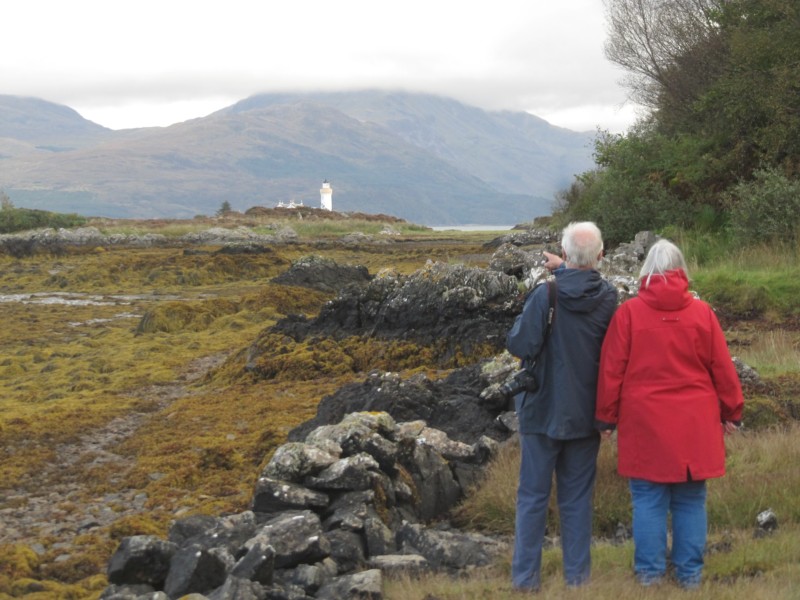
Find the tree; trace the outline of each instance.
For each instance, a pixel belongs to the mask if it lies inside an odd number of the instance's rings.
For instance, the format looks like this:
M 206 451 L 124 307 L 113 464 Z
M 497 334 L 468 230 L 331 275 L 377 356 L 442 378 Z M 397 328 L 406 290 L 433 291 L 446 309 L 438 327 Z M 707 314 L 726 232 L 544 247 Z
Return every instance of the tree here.
M 606 13 L 608 22 L 608 37 L 605 47 L 606 57 L 628 72 L 625 82 L 634 101 L 656 110 L 666 104 L 681 108 L 697 96 L 697 87 L 705 85 L 718 70 L 724 57 L 724 49 L 715 20 L 721 0 L 605 0 Z
M 0 190 L 0 210 L 9 210 L 14 208 L 14 204 L 4 190 Z
M 225 200 L 221 205 L 216 214 L 218 216 L 223 216 L 232 212 L 233 210 L 229 201 Z

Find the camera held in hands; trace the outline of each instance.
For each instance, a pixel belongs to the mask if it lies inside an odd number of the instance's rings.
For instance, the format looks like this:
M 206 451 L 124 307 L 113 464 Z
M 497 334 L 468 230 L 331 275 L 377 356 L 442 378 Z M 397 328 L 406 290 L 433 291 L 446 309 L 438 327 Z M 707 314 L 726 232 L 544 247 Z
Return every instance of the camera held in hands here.
M 539 386 L 532 369 L 526 368 L 518 371 L 513 374 L 510 379 L 503 384 L 500 388 L 500 392 L 508 399 L 512 398 L 520 392 L 535 392 Z

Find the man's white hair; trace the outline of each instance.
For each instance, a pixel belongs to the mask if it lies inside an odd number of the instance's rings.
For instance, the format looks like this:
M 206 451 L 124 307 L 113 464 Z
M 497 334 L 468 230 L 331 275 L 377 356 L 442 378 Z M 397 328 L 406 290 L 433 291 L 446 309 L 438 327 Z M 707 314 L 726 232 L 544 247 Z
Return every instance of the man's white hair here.
M 565 227 L 562 233 L 562 248 L 566 256 L 566 261 L 577 268 L 595 268 L 599 262 L 603 247 L 602 235 L 596 224 L 592 222 L 587 221 L 583 222 L 574 222 Z

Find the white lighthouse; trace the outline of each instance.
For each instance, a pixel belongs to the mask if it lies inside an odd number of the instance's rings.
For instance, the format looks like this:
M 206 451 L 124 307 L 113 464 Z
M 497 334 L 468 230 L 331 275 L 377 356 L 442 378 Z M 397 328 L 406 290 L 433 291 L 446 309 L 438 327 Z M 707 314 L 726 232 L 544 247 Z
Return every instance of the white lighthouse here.
M 321 208 L 327 210 L 332 211 L 332 195 L 333 191 L 329 182 L 325 180 L 322 185 L 320 192 Z

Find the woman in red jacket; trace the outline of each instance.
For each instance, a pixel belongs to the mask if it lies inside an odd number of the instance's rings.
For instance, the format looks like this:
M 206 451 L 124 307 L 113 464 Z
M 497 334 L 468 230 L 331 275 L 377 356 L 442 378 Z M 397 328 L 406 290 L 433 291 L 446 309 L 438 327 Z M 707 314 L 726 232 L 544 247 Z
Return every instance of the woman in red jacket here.
M 640 583 L 647 585 L 661 581 L 667 570 L 667 515 L 671 512 L 673 536 L 671 558 L 677 580 L 684 587 L 697 587 L 701 580 L 707 527 L 705 480 L 725 474 L 724 432 L 732 433 L 740 425 L 743 403 L 741 386 L 718 321 L 710 307 L 689 293 L 686 263 L 680 250 L 672 243 L 662 239 L 652 246 L 642 268 L 639 294 L 616 310 L 602 345 L 596 413 L 597 425 L 607 439 L 614 428 L 618 429 L 618 472 L 629 479 L 633 505 L 634 569 Z

